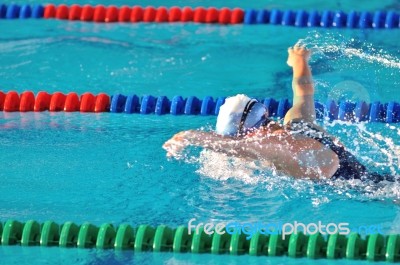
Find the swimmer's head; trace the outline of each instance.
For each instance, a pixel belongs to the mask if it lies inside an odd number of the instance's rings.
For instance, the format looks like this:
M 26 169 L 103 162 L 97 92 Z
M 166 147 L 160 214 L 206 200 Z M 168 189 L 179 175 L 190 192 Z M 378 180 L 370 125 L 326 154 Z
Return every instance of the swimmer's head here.
M 268 111 L 265 105 L 261 103 L 254 99 L 252 99 L 242 94 L 240 94 L 235 96 L 227 98 L 224 103 L 220 108 L 219 113 L 217 119 L 216 128 L 216 132 L 221 135 L 230 136 L 237 136 L 245 134 L 248 130 L 259 127 L 269 121 L 267 117 L 268 115 Z

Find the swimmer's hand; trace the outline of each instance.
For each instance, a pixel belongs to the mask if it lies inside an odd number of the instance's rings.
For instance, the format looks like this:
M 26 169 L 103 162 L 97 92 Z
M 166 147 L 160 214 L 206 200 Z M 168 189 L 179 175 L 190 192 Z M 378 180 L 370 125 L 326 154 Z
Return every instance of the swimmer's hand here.
M 293 47 L 289 47 L 288 51 L 288 55 L 287 64 L 291 67 L 296 67 L 297 65 L 306 63 L 307 64 L 309 59 L 311 55 L 311 51 L 307 49 L 304 45 L 295 44 Z
M 173 157 L 179 159 L 181 156 L 182 151 L 189 145 L 190 145 L 190 141 L 189 140 L 192 136 L 194 131 L 190 130 L 188 131 L 183 131 L 176 134 L 170 139 L 164 143 L 162 147 L 167 151 L 167 157 Z

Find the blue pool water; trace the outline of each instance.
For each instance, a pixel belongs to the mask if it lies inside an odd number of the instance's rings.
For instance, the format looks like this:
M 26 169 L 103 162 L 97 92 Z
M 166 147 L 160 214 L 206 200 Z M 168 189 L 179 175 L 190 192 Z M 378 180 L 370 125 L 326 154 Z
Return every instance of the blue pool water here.
M 118 225 L 122 223 L 178 226 L 185 225 L 192 217 L 199 221 L 279 222 L 348 222 L 354 226 L 367 225 L 381 225 L 385 233 L 400 233 L 400 185 L 387 183 L 371 186 L 354 181 L 317 183 L 275 175 L 270 171 L 237 160 L 231 161 L 212 153 L 193 148 L 188 151 L 184 160 L 168 160 L 161 145 L 176 132 L 194 128 L 213 129 L 215 117 L 156 115 L 56 113 L 39 113 L 0 113 L 0 220 L 16 219 L 22 221 L 33 219 L 41 222 L 52 220 L 58 223 L 73 221 L 80 224 L 86 221 L 99 225 L 108 222 Z M 322 102 L 329 98 L 388 102 L 392 100 L 400 101 L 399 84 L 399 30 L 365 30 L 303 29 L 273 26 L 225 26 L 186 24 L 100 24 L 47 20 L 0 20 L 0 87 L 2 91 L 17 90 L 79 92 L 165 95 L 171 98 L 175 95 L 203 97 L 209 95 L 216 97 L 244 93 L 254 97 L 290 98 L 291 71 L 286 64 L 286 48 L 303 38 L 315 53 L 311 63 L 317 84 L 315 97 Z M 262 264 L 313 263 L 328 264 L 325 260 L 318 261 L 263 257 L 198 255 L 165 253 L 161 254 L 49 248 L 2 247 L 0 264 L 11 264 Z M 372 170 L 400 175 L 400 124 L 346 124 L 335 122 L 324 124 L 328 131 L 336 135 Z M 301 8 L 297 0 L 278 4 L 271 1 L 234 1 L 229 6 L 264 8 Z M 359 9 L 358 2 L 338 1 L 324 4 L 318 3 L 318 9 L 344 10 Z M 154 5 L 225 6 L 222 1 L 161 2 L 155 0 Z M 398 9 L 397 1 L 373 1 L 362 10 Z M 331 264 L 360 264 L 364 262 L 334 261 Z M 309 10 L 316 4 L 309 0 L 303 7 Z M 118 6 L 127 2 L 112 2 Z

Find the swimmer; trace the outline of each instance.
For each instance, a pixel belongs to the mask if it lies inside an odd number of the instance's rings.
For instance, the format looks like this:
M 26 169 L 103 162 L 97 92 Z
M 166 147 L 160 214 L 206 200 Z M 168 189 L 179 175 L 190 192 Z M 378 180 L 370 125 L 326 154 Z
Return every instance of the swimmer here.
M 221 107 L 218 115 L 215 132 L 209 132 L 194 130 L 183 131 L 175 135 L 163 145 L 168 157 L 177 157 L 188 146 L 197 146 L 243 159 L 260 161 L 281 173 L 297 178 L 322 179 L 354 179 L 369 180 L 376 183 L 383 180 L 394 181 L 393 177 L 370 172 L 339 141 L 316 124 L 316 115 L 314 103 L 314 85 L 310 67 L 308 63 L 311 53 L 306 47 L 297 44 L 288 49 L 288 56 L 287 63 L 293 70 L 292 86 L 293 90 L 293 106 L 284 117 L 283 125 L 268 118 L 268 110 L 265 105 L 244 95 L 239 95 L 227 98 L 225 102 Z

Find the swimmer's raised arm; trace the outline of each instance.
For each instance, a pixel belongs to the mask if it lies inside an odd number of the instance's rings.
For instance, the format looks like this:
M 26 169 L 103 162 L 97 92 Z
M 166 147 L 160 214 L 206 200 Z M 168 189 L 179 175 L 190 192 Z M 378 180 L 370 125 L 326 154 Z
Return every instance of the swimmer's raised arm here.
M 296 45 L 288 49 L 288 57 L 287 64 L 293 68 L 293 78 L 292 82 L 293 92 L 295 96 L 314 95 L 314 88 L 310 66 L 309 66 L 308 62 L 311 55 L 311 51 L 302 46 Z
M 181 132 L 175 135 L 162 146 L 167 152 L 167 156 L 177 156 L 185 148 L 190 145 L 197 146 L 232 156 L 256 160 L 267 160 L 272 163 L 277 162 L 281 153 L 284 153 L 278 140 L 269 139 L 257 140 L 254 138 L 240 138 L 224 136 L 211 132 L 207 132 L 194 130 L 190 130 Z
M 288 112 L 285 117 L 284 122 L 285 124 L 295 119 L 300 119 L 309 122 L 314 122 L 316 114 L 315 115 L 314 96 L 314 85 L 313 81 L 310 67 L 308 63 L 309 59 L 311 55 L 311 51 L 307 49 L 303 46 L 296 44 L 295 46 L 288 49 L 288 57 L 287 64 L 293 68 L 293 77 L 292 81 L 293 95 L 293 106 Z

